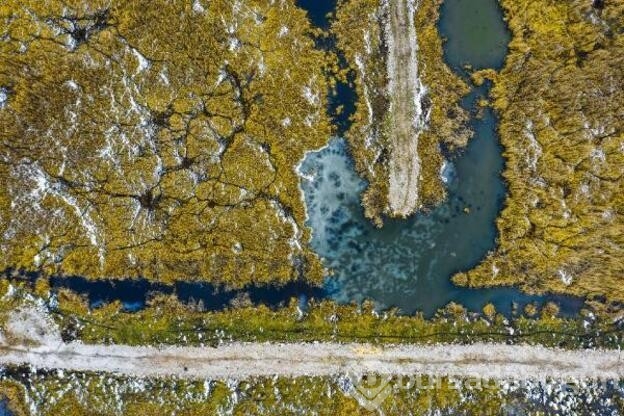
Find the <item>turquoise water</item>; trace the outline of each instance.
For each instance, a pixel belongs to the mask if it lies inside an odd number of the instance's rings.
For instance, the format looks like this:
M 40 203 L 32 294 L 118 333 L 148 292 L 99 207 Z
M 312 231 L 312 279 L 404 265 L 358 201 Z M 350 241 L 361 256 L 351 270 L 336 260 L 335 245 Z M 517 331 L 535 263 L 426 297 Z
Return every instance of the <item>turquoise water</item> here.
M 9 409 L 6 401 L 5 400 L 1 400 L 3 401 L 0 401 L 0 416 L 12 416 L 12 414 Z
M 501 8 L 496 0 L 445 0 L 441 6 L 439 28 L 441 36 L 445 39 L 444 52 L 445 59 L 448 65 L 457 70 L 467 63 L 475 69 L 493 68 L 498 69 L 502 66 L 511 36 L 506 26 Z
M 372 298 L 381 309 L 395 306 L 407 314 L 419 310 L 429 315 L 453 300 L 476 311 L 490 301 L 502 312 L 511 312 L 514 304 L 555 300 L 560 303 L 564 312 L 572 313 L 579 308 L 581 301 L 573 298 L 528 296 L 513 288 L 473 290 L 454 286 L 449 279 L 453 274 L 473 268 L 495 247 L 496 233 L 495 220 L 501 208 L 506 190 L 501 175 L 504 165 L 496 129 L 497 117 L 490 111 L 486 111 L 481 119 L 473 118 L 471 123 L 475 136 L 463 153 L 450 156 L 441 174 L 447 184 L 449 199 L 428 213 L 421 213 L 408 220 L 387 220 L 382 229 L 376 229 L 364 218 L 359 196 L 366 184 L 356 175 L 344 139 L 334 139 L 327 148 L 309 155 L 300 168 L 309 219 L 308 224 L 313 230 L 312 246 L 325 260 L 334 275 L 327 281 L 326 290 L 338 302 L 356 302 Z M 440 31 L 448 40 L 445 46 L 445 59 L 458 72 L 465 63 L 476 68 L 500 67 L 504 60 L 509 38 L 497 0 L 446 0 L 441 12 Z M 464 101 L 465 108 L 473 110 L 477 97 L 487 95 L 487 87 L 475 90 Z

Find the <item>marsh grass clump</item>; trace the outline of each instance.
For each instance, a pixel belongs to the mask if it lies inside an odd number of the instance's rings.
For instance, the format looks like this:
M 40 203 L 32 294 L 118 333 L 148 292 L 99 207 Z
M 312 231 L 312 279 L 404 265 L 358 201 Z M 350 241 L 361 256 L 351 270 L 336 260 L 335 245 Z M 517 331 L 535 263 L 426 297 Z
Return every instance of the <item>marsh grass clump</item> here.
M 456 277 L 456 282 L 473 286 L 513 284 L 533 293 L 554 292 L 602 298 L 606 301 L 622 301 L 624 297 L 622 278 L 624 274 L 624 201 L 622 197 L 624 156 L 624 89 L 624 3 L 615 1 L 595 2 L 577 0 L 565 2 L 552 1 L 540 2 L 503 0 L 503 5 L 513 37 L 505 66 L 498 75 L 480 73 L 475 79 L 494 78 L 493 104 L 500 116 L 499 132 L 505 149 L 506 167 L 504 175 L 509 187 L 509 194 L 497 224 L 500 235 L 498 248 L 478 268 Z
M 316 32 L 293 0 L 276 3 L 256 0 L 196 2 L 180 1 L 3 1 L 0 12 L 0 267 L 86 277 L 146 277 L 153 280 L 208 280 L 238 287 L 253 282 L 283 282 L 303 276 L 317 282 L 324 276 L 319 259 L 306 247 L 309 236 L 294 166 L 307 151 L 324 145 L 332 133 L 327 113 L 328 66 L 335 61 L 331 53 L 315 48 Z

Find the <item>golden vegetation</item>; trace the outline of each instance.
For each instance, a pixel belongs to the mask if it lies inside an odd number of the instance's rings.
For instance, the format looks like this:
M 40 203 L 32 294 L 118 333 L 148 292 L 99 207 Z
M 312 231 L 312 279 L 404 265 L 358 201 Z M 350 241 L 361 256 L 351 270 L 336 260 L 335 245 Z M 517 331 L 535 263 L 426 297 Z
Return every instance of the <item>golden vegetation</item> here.
M 312 414 L 322 416 L 366 416 L 377 413 L 392 416 L 438 414 L 495 416 L 505 414 L 539 415 L 554 414 L 563 408 L 572 414 L 592 414 L 598 409 L 618 415 L 624 408 L 621 391 L 617 388 L 600 388 L 596 382 L 587 382 L 580 386 L 570 385 L 566 388 L 565 382 L 554 380 L 521 384 L 512 382 L 502 385 L 492 380 L 462 379 L 447 376 L 381 377 L 367 379 L 373 393 L 380 382 L 387 382 L 391 394 L 381 402 L 378 411 L 372 413 L 357 402 L 353 385 L 366 385 L 363 380 L 347 377 L 262 377 L 243 380 L 219 380 L 191 381 L 170 379 L 164 380 L 140 380 L 95 374 L 67 373 L 61 378 L 53 372 L 32 374 L 38 385 L 29 394 L 32 405 L 40 416 L 75 415 L 104 416 L 145 416 L 174 415 L 185 416 L 225 414 L 266 416 Z M 594 400 L 578 400 L 579 395 L 592 397 Z M 577 400 L 569 400 L 575 393 Z
M 193 279 L 214 281 L 236 286 L 251 282 L 283 282 L 303 275 L 316 282 L 323 276 L 319 260 L 306 246 L 310 234 L 304 226 L 304 210 L 293 166 L 306 151 L 324 145 L 333 131 L 325 111 L 328 86 L 325 75 L 333 57 L 315 48 L 314 30 L 294 1 L 164 1 L 8 0 L 0 4 L 0 270 L 7 267 L 89 277 L 145 277 L 158 280 Z
M 500 131 L 507 162 L 504 175 L 509 185 L 509 196 L 497 224 L 500 233 L 498 249 L 473 271 L 455 277 L 456 282 L 473 286 L 514 284 L 529 292 L 557 292 L 622 301 L 624 297 L 624 216 L 624 109 L 624 2 L 502 0 L 513 36 L 506 65 L 499 75 L 477 73 L 476 79 L 494 78 L 493 103 L 501 118 Z
M 28 395 L 38 415 L 47 416 L 68 415 L 110 416 L 114 415 L 137 416 L 177 415 L 182 416 L 227 414 L 238 415 L 287 415 L 310 414 L 326 416 L 366 416 L 372 414 L 355 400 L 345 388 L 346 379 L 327 377 L 262 377 L 243 380 L 219 380 L 191 381 L 170 379 L 162 380 L 139 380 L 94 374 L 69 373 L 60 378 L 51 371 L 31 375 L 37 384 Z M 381 403 L 380 411 L 387 415 L 424 414 L 437 411 L 465 414 L 497 415 L 505 402 L 513 398 L 502 395 L 500 389 L 488 381 L 470 384 L 461 380 L 444 377 L 418 376 L 415 383 L 408 383 L 408 379 L 392 378 L 390 389 L 394 388 L 391 397 Z
M 5 380 L 0 380 L 0 400 L 5 401 L 7 407 L 13 416 L 26 416 L 30 414 L 25 404 L 25 400 L 24 399 L 26 391 L 23 385 L 15 381 Z
M 355 114 L 351 117 L 353 122 L 347 136 L 358 173 L 370 184 L 362 196 L 366 216 L 381 226 L 383 216 L 388 211 L 388 177 L 387 164 L 391 140 L 387 135 L 389 131 L 386 58 L 387 53 L 383 30 L 384 13 L 379 0 L 343 0 L 339 5 L 332 31 L 337 37 L 339 50 L 343 53 L 355 78 L 355 87 L 358 97 Z M 420 134 L 418 149 L 421 161 L 420 198 L 424 205 L 432 205 L 440 202 L 445 196 L 445 191 L 439 175 L 442 159 L 440 152 L 441 146 L 454 149 L 465 145 L 471 134 L 466 127 L 468 115 L 458 104 L 459 99 L 468 92 L 468 86 L 443 63 L 442 42 L 437 29 L 441 0 L 425 2 L 419 2 L 415 18 L 418 40 L 420 77 L 428 92 L 423 103 L 425 111 L 430 111 L 426 130 Z
M 452 303 L 438 310 L 434 317 L 428 318 L 419 313 L 411 316 L 405 315 L 394 309 L 380 313 L 375 312 L 373 302 L 365 302 L 361 305 L 339 305 L 329 300 L 311 302 L 307 310 L 302 311 L 298 300 L 294 298 L 285 306 L 273 309 L 263 305 L 239 305 L 217 310 L 207 310 L 201 302 L 188 304 L 179 302 L 175 296 L 159 295 L 150 300 L 145 308 L 137 312 L 124 311 L 120 302 L 114 302 L 91 310 L 85 299 L 68 290 L 62 290 L 54 300 L 53 314 L 66 341 L 79 340 L 86 343 L 106 343 L 136 345 L 183 345 L 216 346 L 223 342 L 235 341 L 256 342 L 307 342 L 320 341 L 424 344 L 490 342 L 500 342 L 536 344 L 566 348 L 580 348 L 595 347 L 614 349 L 624 346 L 620 320 L 614 320 L 612 315 L 591 309 L 583 310 L 580 316 L 573 319 L 560 317 L 557 306 L 549 303 L 544 305 L 532 304 L 529 311 L 516 310 L 510 318 L 498 312 L 493 305 L 487 305 L 482 312 L 469 311 L 461 305 Z M 0 304 L 0 323 L 8 313 L 24 303 L 24 288 L 14 287 L 12 296 L 5 296 Z
M 423 201 L 426 205 L 434 205 L 440 203 L 445 196 L 445 189 L 439 174 L 442 161 L 440 149 L 444 148 L 450 151 L 465 147 L 472 134 L 467 125 L 469 118 L 468 112 L 460 107 L 459 100 L 469 92 L 469 86 L 446 65 L 443 59 L 443 48 L 437 25 L 439 18 L 439 10 L 442 0 L 418 1 L 419 6 L 417 10 L 416 20 L 421 66 L 421 75 L 423 83 L 428 90 L 428 95 L 431 102 L 431 111 L 427 129 L 421 134 L 419 150 L 423 163 L 421 189 Z

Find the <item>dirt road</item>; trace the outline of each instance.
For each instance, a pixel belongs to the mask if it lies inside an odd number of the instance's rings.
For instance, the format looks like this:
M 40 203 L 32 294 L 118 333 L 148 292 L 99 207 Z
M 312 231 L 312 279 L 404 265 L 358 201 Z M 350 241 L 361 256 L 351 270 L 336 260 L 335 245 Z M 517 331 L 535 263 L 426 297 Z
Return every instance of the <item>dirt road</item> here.
M 390 100 L 390 120 L 388 136 L 390 143 L 389 178 L 389 191 L 388 198 L 391 212 L 394 216 L 405 217 L 413 213 L 419 207 L 419 186 L 421 163 L 418 152 L 419 136 L 426 123 L 426 115 L 423 110 L 422 99 L 426 91 L 420 80 L 418 70 L 418 47 L 414 16 L 417 5 L 415 0 L 387 0 L 383 3 L 388 15 L 385 24 L 385 35 L 388 48 L 387 64 L 388 86 L 388 93 Z
M 362 374 L 370 372 L 385 374 L 431 374 L 500 379 L 542 379 L 548 377 L 584 379 L 591 378 L 624 379 L 624 363 L 618 351 L 566 351 L 530 346 L 513 346 L 493 344 L 422 346 L 389 346 L 381 348 L 360 344 L 338 344 L 334 343 L 296 344 L 234 343 L 212 348 L 168 347 L 164 348 L 71 344 L 60 343 L 33 347 L 0 345 L 0 364 L 28 364 L 37 368 L 116 373 L 122 375 L 149 377 L 174 376 L 195 379 L 241 378 L 267 375 L 298 376 L 310 375 L 321 376 L 348 373 Z
M 22 306 L 13 310 L 0 330 L 0 365 L 29 365 L 36 368 L 76 371 L 105 372 L 137 377 L 167 377 L 172 376 L 194 379 L 244 378 L 252 376 L 323 376 L 339 374 L 363 374 L 371 372 L 400 375 L 419 374 L 448 375 L 494 379 L 542 379 L 548 377 L 585 379 L 590 378 L 624 379 L 624 363 L 619 351 L 600 351 L 588 350 L 566 351 L 533 346 L 515 346 L 500 344 L 444 345 L 421 346 L 403 345 L 379 347 L 366 344 L 308 343 L 275 344 L 269 343 L 231 343 L 216 347 L 188 347 L 168 346 L 164 347 L 109 345 L 88 345 L 77 342 L 67 343 L 62 341 L 60 331 L 43 304 Z

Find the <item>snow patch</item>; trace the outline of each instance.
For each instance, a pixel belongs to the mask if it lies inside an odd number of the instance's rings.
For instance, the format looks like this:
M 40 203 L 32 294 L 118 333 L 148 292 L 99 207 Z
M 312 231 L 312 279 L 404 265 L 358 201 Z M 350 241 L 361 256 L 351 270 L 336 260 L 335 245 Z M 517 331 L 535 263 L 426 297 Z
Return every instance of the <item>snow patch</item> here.
M 492 263 L 492 267 L 491 268 L 493 277 L 497 277 L 500 271 L 500 270 L 496 265 L 495 263 Z
M 356 65 L 360 74 L 360 76 L 363 81 L 362 83 L 364 100 L 366 104 L 368 117 L 368 122 L 366 128 L 370 131 L 373 125 L 374 119 L 374 114 L 372 104 L 370 100 L 370 95 L 367 83 L 365 82 L 366 78 L 366 68 L 364 63 L 362 59 L 359 55 L 356 55 L 355 60 Z M 367 148 L 368 148 L 376 141 L 372 130 L 365 139 L 365 143 Z
M 314 91 L 312 87 L 309 85 L 302 87 L 302 94 L 303 96 L 310 105 L 316 107 L 320 104 L 320 98 L 319 93 Z M 310 84 L 314 83 L 313 82 L 312 80 Z
M 13 340 L 18 340 L 25 343 L 34 344 L 51 347 L 59 345 L 62 342 L 59 328 L 46 311 L 44 306 L 40 304 L 23 305 L 10 313 L 5 328 L 5 338 Z
M 301 230 L 294 217 L 285 211 L 281 205 L 278 201 L 271 201 L 271 206 L 276 212 L 280 221 L 284 223 L 288 223 L 291 227 L 292 231 L 292 236 L 288 239 L 288 243 L 292 250 L 289 256 L 290 261 L 294 253 L 302 251 L 302 246 L 301 241 L 303 234 Z
M 66 81 L 64 85 L 65 85 L 69 88 L 74 91 L 78 91 L 80 88 L 76 82 L 72 80 L 67 80 L 69 81 Z
M 232 250 L 235 254 L 240 254 L 243 250 L 242 244 L 239 242 L 237 242 L 233 245 Z
M 199 0 L 195 0 L 193 3 L 192 8 L 193 11 L 198 14 L 201 14 L 205 12 L 205 9 L 202 4 Z
M 372 48 L 372 44 L 371 40 L 370 33 L 369 31 L 365 31 L 364 34 L 364 42 L 365 50 L 368 55 L 371 55 L 373 50 Z
M 219 86 L 227 77 L 227 73 L 226 72 L 222 67 L 219 71 L 217 78 L 217 79 L 214 86 L 215 88 Z M 227 62 L 224 64 L 227 65 Z
M 238 50 L 242 47 L 242 42 L 237 37 L 231 36 L 228 40 L 228 48 L 230 52 L 234 52 Z
M 606 156 L 604 150 L 597 148 L 598 149 L 593 149 L 590 155 L 592 161 L 602 163 L 606 162 Z
M 562 282 L 567 286 L 568 286 L 572 283 L 573 279 L 573 277 L 570 273 L 563 269 L 559 269 L 561 270 L 558 270 L 558 274 Z
M 605 221 L 610 222 L 615 218 L 615 214 L 613 210 L 609 209 L 606 209 L 601 215 L 602 219 Z
M 148 69 L 151 65 L 150 61 L 135 48 L 131 48 L 131 51 L 137 61 L 137 68 L 135 74 L 136 75 Z
M 168 86 L 170 85 L 169 77 L 168 76 L 167 69 L 165 68 L 163 68 L 159 74 L 159 78 L 163 84 L 163 85 Z
M 537 167 L 538 161 L 542 154 L 542 148 L 535 135 L 534 130 L 534 125 L 532 120 L 527 120 L 525 127 L 525 136 L 528 140 L 527 153 L 527 162 L 529 167 L 533 172 L 537 172 Z
M 0 87 L 0 109 L 3 109 L 8 101 L 9 96 L 8 95 L 8 91 L 6 88 L 2 87 Z
M 285 36 L 289 33 L 289 28 L 285 25 L 281 27 L 278 33 L 278 38 L 281 38 Z
M 66 48 L 70 51 L 74 51 L 77 48 L 78 44 L 75 38 L 69 35 L 68 34 L 67 39 L 65 44 Z

